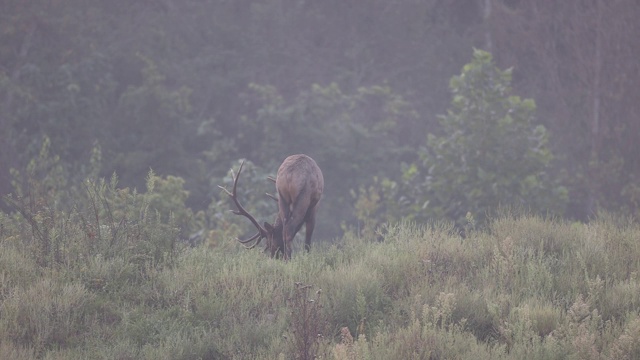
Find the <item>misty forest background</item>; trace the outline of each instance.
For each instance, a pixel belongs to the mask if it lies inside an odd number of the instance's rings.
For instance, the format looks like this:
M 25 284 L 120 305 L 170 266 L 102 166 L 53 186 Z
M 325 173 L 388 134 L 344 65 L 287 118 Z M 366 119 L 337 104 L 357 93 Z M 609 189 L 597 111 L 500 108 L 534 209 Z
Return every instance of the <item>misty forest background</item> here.
M 637 215 L 640 200 L 639 113 L 640 80 L 639 7 L 634 1 L 547 1 L 531 3 L 520 1 L 368 1 L 364 3 L 337 1 L 163 1 L 2 1 L 0 29 L 0 193 L 16 193 L 16 183 L 26 184 L 29 163 L 46 149 L 60 170 L 57 186 L 72 186 L 91 176 L 110 178 L 115 171 L 119 186 L 143 190 L 150 168 L 161 177 L 169 176 L 187 191 L 186 205 L 195 212 L 208 212 L 192 230 L 218 228 L 229 202 L 215 185 L 228 183 L 229 170 L 244 158 L 255 164 L 240 182 L 245 203 L 259 216 L 271 221 L 277 206 L 262 194 L 273 186 L 265 180 L 288 154 L 307 153 L 320 164 L 327 182 L 316 237 L 327 240 L 351 229 L 409 217 L 414 220 L 446 219 L 463 224 L 470 215 L 478 224 L 500 204 L 584 221 L 601 209 Z
M 402 1 L 218 0 L 0 0 L 0 359 L 332 359 L 640 359 L 640 119 L 640 7 L 635 0 L 520 1 L 516 0 L 406 0 Z M 259 221 L 274 221 L 278 205 L 264 194 L 275 190 L 269 179 L 287 155 L 304 152 L 315 159 L 324 173 L 325 191 L 318 213 L 311 253 L 296 247 L 290 262 L 270 259 L 260 251 L 245 251 L 233 238 L 254 234 L 247 220 L 227 212 L 233 204 L 218 186 L 232 186 L 230 172 L 246 160 L 238 192 L 241 201 Z

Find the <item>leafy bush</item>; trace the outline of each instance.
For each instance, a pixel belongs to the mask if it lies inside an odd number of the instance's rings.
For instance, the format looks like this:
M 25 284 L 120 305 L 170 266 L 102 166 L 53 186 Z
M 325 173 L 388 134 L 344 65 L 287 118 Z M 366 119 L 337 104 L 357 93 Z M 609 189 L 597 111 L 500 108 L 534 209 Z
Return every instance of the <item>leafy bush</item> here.
M 382 185 L 382 192 L 396 196 L 397 201 L 406 204 L 401 210 L 401 214 L 420 220 L 430 219 L 434 220 L 449 219 L 461 227 L 466 224 L 469 214 L 481 224 L 501 206 L 513 206 L 541 213 L 562 214 L 567 200 L 567 190 L 553 178 L 550 171 L 554 156 L 549 148 L 547 130 L 541 125 L 535 125 L 535 102 L 531 99 L 523 99 L 511 94 L 511 69 L 503 71 L 496 67 L 489 53 L 475 49 L 472 61 L 463 67 L 461 74 L 450 79 L 450 87 L 453 97 L 450 110 L 439 118 L 441 135 L 429 134 L 424 148 L 419 151 L 420 161 L 405 165 L 403 178 Z
M 116 178 L 85 181 L 82 188 L 52 190 L 34 177 L 22 193 L 6 198 L 15 211 L 0 214 L 0 355 L 20 359 L 192 359 L 270 359 L 279 358 L 394 359 L 417 358 L 502 359 L 637 358 L 640 252 L 635 240 L 640 236 L 640 226 L 630 220 L 603 214 L 589 224 L 574 224 L 534 215 L 505 213 L 490 220 L 486 229 L 467 228 L 463 237 L 453 223 L 418 225 L 408 222 L 378 226 L 376 231 L 350 232 L 334 243 L 317 245 L 310 253 L 300 252 L 288 262 L 271 259 L 258 251 L 240 251 L 230 245 L 192 247 L 180 242 L 179 217 L 187 228 L 203 218 L 184 208 L 185 193 L 179 178 L 163 178 L 149 174 L 145 193 L 118 187 Z M 240 227 L 220 233 L 226 243 L 234 244 L 230 237 L 241 231 Z M 258 169 L 250 181 L 268 183 Z M 263 194 L 249 191 L 242 196 L 264 198 Z M 220 212 L 222 203 L 211 207 Z

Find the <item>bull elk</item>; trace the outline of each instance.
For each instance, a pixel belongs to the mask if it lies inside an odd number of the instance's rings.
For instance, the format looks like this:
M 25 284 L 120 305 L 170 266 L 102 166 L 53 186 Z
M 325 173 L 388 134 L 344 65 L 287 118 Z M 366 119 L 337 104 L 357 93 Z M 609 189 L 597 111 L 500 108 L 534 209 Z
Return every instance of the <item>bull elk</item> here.
M 241 244 L 250 249 L 258 245 L 262 239 L 266 239 L 266 252 L 270 252 L 271 257 L 276 257 L 280 255 L 286 260 L 291 259 L 292 243 L 295 236 L 305 223 L 305 250 L 309 251 L 315 224 L 315 214 L 322 195 L 324 184 L 322 172 L 314 160 L 306 155 L 300 154 L 287 157 L 279 167 L 275 181 L 277 196 L 279 211 L 274 225 L 265 222 L 262 227 L 257 220 L 245 210 L 238 200 L 237 195 L 237 186 L 244 162 L 240 166 L 237 174 L 233 176 L 233 188 L 231 192 L 220 186 L 235 203 L 237 210 L 231 210 L 235 214 L 247 217 L 259 232 L 247 239 L 237 239 Z M 252 245 L 244 245 L 253 241 Z

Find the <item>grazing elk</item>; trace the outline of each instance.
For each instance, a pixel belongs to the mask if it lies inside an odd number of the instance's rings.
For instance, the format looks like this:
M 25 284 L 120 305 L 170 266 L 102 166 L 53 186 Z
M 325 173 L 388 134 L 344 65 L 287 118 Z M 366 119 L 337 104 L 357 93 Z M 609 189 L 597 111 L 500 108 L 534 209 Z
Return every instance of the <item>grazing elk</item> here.
M 233 200 L 237 208 L 233 213 L 247 217 L 258 230 L 256 234 L 246 240 L 236 239 L 243 244 L 255 241 L 251 246 L 244 246 L 249 249 L 257 246 L 264 237 L 267 243 L 265 250 L 270 252 L 271 257 L 282 255 L 285 260 L 291 259 L 292 241 L 304 223 L 306 228 L 305 249 L 309 252 L 311 240 L 315 225 L 315 216 L 317 207 L 322 195 L 324 184 L 322 172 L 313 159 L 308 156 L 300 154 L 287 157 L 279 168 L 275 182 L 278 194 L 277 198 L 279 210 L 274 225 L 265 222 L 263 227 L 242 207 L 237 198 L 237 185 L 244 161 L 234 178 L 232 193 L 221 187 Z

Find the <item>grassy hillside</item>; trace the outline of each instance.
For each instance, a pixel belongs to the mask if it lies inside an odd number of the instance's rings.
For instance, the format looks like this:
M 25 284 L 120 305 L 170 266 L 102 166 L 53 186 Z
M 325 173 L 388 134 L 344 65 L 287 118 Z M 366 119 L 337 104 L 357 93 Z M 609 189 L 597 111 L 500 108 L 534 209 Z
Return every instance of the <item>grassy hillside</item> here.
M 103 183 L 90 188 L 71 210 L 63 211 L 43 203 L 12 200 L 17 212 L 0 215 L 0 359 L 309 359 L 314 358 L 333 359 L 640 359 L 640 225 L 607 215 L 584 226 L 530 216 L 504 216 L 493 221 L 487 231 L 469 231 L 464 239 L 446 225 L 397 224 L 382 228 L 375 240 L 349 234 L 330 245 L 316 246 L 309 255 L 298 251 L 288 263 L 271 259 L 258 250 L 240 251 L 231 238 L 219 240 L 232 246 L 203 246 L 190 248 L 175 240 L 179 235 L 172 216 L 166 218 L 151 209 L 148 197 L 134 192 L 116 191 Z

